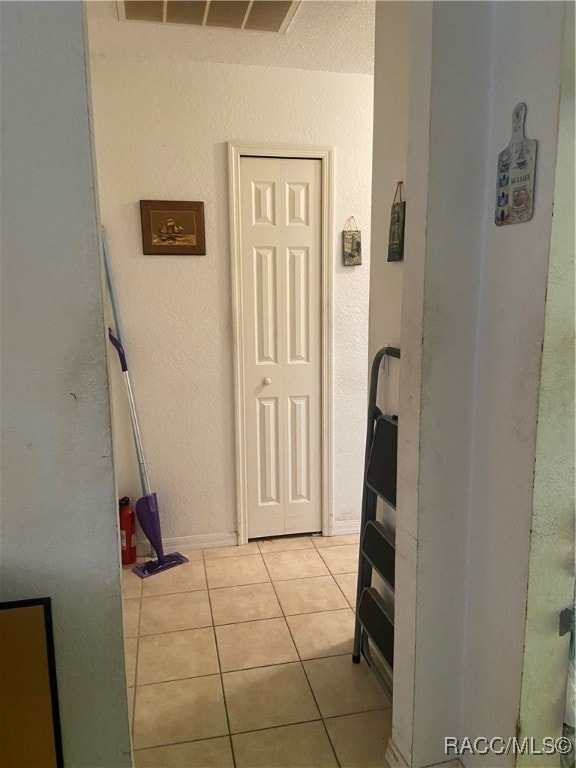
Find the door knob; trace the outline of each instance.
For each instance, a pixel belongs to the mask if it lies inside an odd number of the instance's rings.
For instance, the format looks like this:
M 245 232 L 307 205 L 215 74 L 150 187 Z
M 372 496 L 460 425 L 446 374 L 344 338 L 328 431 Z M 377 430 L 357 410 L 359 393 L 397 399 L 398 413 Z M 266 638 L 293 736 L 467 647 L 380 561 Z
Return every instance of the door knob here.
M 263 384 L 265 385 L 269 385 L 273 382 L 272 381 L 270 377 L 265 377 L 263 380 Z

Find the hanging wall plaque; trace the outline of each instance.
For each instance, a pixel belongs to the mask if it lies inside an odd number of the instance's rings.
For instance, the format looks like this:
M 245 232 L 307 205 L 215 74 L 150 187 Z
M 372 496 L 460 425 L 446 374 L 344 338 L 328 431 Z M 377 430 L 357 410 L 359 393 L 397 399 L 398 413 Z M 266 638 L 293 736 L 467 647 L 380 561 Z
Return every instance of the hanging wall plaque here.
M 391 211 L 391 215 L 389 237 L 388 256 L 387 260 L 391 262 L 403 261 L 404 239 L 405 215 L 405 201 L 402 201 L 402 187 L 403 181 L 398 181 Z
M 346 221 L 343 233 L 343 262 L 344 266 L 354 266 L 362 264 L 361 247 L 361 232 L 357 228 L 357 224 L 353 216 Z
M 496 200 L 495 221 L 496 226 L 503 226 L 528 221 L 532 218 L 534 197 L 534 186 L 537 146 L 536 140 L 526 138 L 524 128 L 526 112 L 526 104 L 520 102 L 514 109 L 512 115 L 512 134 L 509 145 L 498 155 L 498 166 Z

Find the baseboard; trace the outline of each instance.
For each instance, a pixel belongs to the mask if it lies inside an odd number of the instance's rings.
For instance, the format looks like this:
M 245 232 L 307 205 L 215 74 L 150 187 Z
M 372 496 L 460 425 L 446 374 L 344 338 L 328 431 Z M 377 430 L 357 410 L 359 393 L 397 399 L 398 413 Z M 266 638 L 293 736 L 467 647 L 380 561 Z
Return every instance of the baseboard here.
M 163 539 L 163 544 L 165 552 L 180 551 L 227 546 L 233 546 L 238 544 L 238 537 L 236 532 L 227 533 L 203 534 L 184 537 Z M 331 536 L 359 533 L 360 525 L 359 521 L 336 521 L 333 525 Z M 151 548 L 149 542 L 145 539 L 137 541 L 137 553 L 139 557 L 151 555 Z
M 235 532 L 230 533 L 204 534 L 183 537 L 163 539 L 163 544 L 165 552 L 182 551 L 227 546 L 233 546 L 238 544 L 238 538 Z M 151 547 L 147 540 L 137 541 L 137 552 L 138 556 L 146 556 L 151 554 Z
M 385 758 L 390 768 L 410 768 L 409 764 L 406 761 L 391 738 L 389 741 L 385 755 Z M 463 765 L 459 759 L 455 758 L 447 761 L 426 766 L 423 768 L 463 768 Z
M 344 520 L 342 521 L 334 521 L 332 527 L 331 535 L 339 535 L 354 534 L 359 533 L 360 529 L 360 520 Z
M 385 754 L 385 758 L 390 768 L 410 768 L 409 764 L 407 763 L 395 744 L 392 738 L 390 738 Z

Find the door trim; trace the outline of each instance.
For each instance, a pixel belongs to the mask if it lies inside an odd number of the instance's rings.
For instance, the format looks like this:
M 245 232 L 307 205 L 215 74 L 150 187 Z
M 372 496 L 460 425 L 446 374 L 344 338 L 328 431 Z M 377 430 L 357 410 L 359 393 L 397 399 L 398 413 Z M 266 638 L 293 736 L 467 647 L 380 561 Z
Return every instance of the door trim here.
M 247 544 L 248 538 L 247 469 L 245 423 L 245 397 L 243 360 L 244 344 L 242 279 L 240 265 L 241 254 L 240 231 L 240 161 L 243 156 L 276 158 L 320 159 L 321 163 L 321 227 L 322 231 L 321 246 L 321 390 L 322 394 L 321 411 L 321 507 L 323 536 L 332 534 L 332 332 L 333 280 L 333 226 L 334 148 L 330 146 L 304 146 L 288 144 L 270 144 L 246 142 L 228 142 L 230 213 L 230 240 L 232 267 L 232 293 L 234 349 L 236 473 L 238 544 Z

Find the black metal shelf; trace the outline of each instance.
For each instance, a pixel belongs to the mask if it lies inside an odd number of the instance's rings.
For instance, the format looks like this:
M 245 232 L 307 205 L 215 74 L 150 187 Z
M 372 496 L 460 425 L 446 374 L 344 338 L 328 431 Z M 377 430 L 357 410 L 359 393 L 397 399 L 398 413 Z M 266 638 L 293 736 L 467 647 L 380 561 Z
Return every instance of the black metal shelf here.
M 374 357 L 371 372 L 365 452 L 365 465 L 359 557 L 353 661 L 358 664 L 362 655 L 391 700 L 394 653 L 394 623 L 383 599 L 371 583 L 373 570 L 379 573 L 393 600 L 395 587 L 395 539 L 376 518 L 377 498 L 383 499 L 392 509 L 396 509 L 396 493 L 398 422 L 397 417 L 384 415 L 376 405 L 380 367 L 386 356 L 400 359 L 400 349 L 393 347 L 383 347 Z M 375 648 L 380 661 L 373 656 L 371 646 Z
M 367 522 L 362 537 L 361 546 L 364 556 L 375 570 L 378 572 L 392 593 L 394 592 L 395 584 L 395 547 L 393 539 L 384 528 L 380 522 L 371 520 Z
M 393 622 L 389 616 L 383 600 L 375 588 L 371 587 L 365 587 L 362 592 L 357 612 L 358 620 L 390 668 L 393 669 L 394 646 L 394 627 Z
M 396 418 L 384 415 L 376 408 L 372 440 L 366 472 L 366 483 L 369 489 L 395 509 L 396 504 L 397 452 L 397 445 L 398 423 Z

